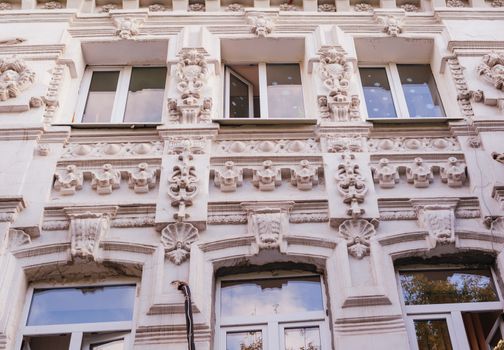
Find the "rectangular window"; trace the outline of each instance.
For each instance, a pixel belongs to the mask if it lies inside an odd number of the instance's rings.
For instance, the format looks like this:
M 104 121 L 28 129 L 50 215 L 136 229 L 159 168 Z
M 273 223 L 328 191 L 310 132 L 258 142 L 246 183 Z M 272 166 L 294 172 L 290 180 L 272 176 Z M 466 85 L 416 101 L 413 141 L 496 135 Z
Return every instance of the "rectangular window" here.
M 447 323 L 445 319 L 440 319 L 436 320 L 418 320 L 414 321 L 415 329 L 418 345 L 419 350 L 429 350 L 433 349 L 444 350 L 452 350 L 452 346 L 448 329 Z
M 225 114 L 227 118 L 268 118 L 272 119 L 299 118 L 304 118 L 304 104 L 300 68 L 299 64 L 270 64 L 261 63 L 246 65 L 232 65 L 226 66 L 225 90 Z
M 79 101 L 76 110 L 76 119 L 83 123 L 140 123 L 161 122 L 166 74 L 166 67 L 142 67 L 100 68 L 96 67 L 86 69 L 81 89 L 87 96 Z
M 439 118 L 445 116 L 441 101 L 430 66 L 421 64 L 391 64 L 381 67 L 360 67 L 359 70 L 369 119 L 370 118 Z

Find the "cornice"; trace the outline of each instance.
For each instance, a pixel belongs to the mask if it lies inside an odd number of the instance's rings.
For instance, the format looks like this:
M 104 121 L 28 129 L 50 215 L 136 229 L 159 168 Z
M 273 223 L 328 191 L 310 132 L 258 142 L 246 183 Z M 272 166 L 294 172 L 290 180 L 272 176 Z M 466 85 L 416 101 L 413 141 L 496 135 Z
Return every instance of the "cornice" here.
M 73 9 L 53 10 L 42 10 L 39 9 L 35 10 L 18 10 L 0 11 L 0 23 L 36 23 L 59 22 L 70 22 L 75 16 L 78 11 Z
M 12 126 L 6 125 L 0 126 L 0 141 L 14 141 L 21 140 L 19 141 L 38 140 L 44 132 L 44 127 L 40 124 L 30 125 L 20 125 Z
M 27 60 L 55 60 L 62 55 L 65 49 L 65 44 L 32 45 L 17 44 L 15 45 L 0 45 L 0 53 L 3 55 L 14 55 L 19 56 Z
M 463 41 L 453 40 L 448 42 L 447 49 L 451 52 L 453 52 L 456 56 L 463 57 L 463 56 L 470 57 L 472 56 L 477 57 L 481 56 L 493 50 L 504 50 L 504 40 L 498 40 L 493 41 L 485 40 L 480 41 L 472 40 L 465 40 Z
M 480 8 L 476 9 L 468 8 L 460 9 L 462 8 L 436 8 L 434 12 L 435 17 L 439 18 L 441 20 L 500 20 L 504 19 L 504 8 L 499 9 L 497 8 Z
M 8 222 L 12 223 L 16 218 L 18 213 L 19 213 L 26 208 L 26 204 L 24 198 L 21 196 L 0 196 L 0 222 Z

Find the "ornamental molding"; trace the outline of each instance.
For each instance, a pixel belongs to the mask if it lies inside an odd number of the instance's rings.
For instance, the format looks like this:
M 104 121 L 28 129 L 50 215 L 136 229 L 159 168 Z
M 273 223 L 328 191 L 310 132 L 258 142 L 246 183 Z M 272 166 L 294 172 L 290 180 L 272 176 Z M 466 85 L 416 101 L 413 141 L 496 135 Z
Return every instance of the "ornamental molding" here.
M 128 182 L 129 188 L 133 189 L 135 193 L 147 193 L 156 186 L 156 176 L 157 170 L 149 169 L 149 165 L 143 162 L 138 164 L 137 169 L 128 172 L 129 177 Z
M 92 171 L 91 174 L 92 177 L 91 184 L 92 187 L 98 194 L 103 195 L 111 194 L 113 190 L 120 188 L 121 178 L 121 172 L 114 168 L 112 164 L 106 163 L 108 164 L 104 164 L 100 170 Z
M 163 153 L 163 142 L 159 141 L 152 141 L 148 142 L 140 142 L 134 143 L 130 142 L 116 143 L 96 142 L 98 143 L 69 143 L 65 145 L 61 157 L 63 159 L 101 158 L 107 158 L 156 157 L 161 157 Z
M 492 84 L 495 88 L 504 92 L 504 53 L 500 53 L 493 51 L 482 57 L 481 63 L 477 67 L 477 72 L 480 77 L 484 80 Z
M 399 183 L 399 175 L 397 167 L 391 164 L 387 158 L 383 158 L 379 160 L 378 167 L 372 168 L 374 183 L 378 183 L 381 188 L 394 188 L 397 183 Z
M 375 227 L 366 220 L 362 219 L 352 219 L 350 220 L 345 220 L 339 227 L 339 234 L 346 240 L 347 244 L 348 253 L 352 256 L 358 259 L 361 259 L 370 254 L 370 238 L 376 234 Z
M 215 141 L 214 150 L 219 153 L 259 153 L 257 154 L 266 153 L 284 154 L 297 153 L 316 153 L 320 152 L 320 147 L 315 138 L 309 138 L 305 139 L 286 140 L 284 139 L 270 140 L 223 140 Z
M 193 154 L 203 154 L 207 153 L 207 149 L 212 140 L 208 137 L 202 136 L 171 136 L 165 139 L 165 143 L 167 151 L 167 154 L 174 155 L 178 155 L 187 152 Z
M 345 136 L 339 135 L 328 135 L 325 139 L 325 148 L 328 153 L 343 153 L 364 152 L 364 147 L 365 138 L 359 135 L 349 135 Z
M 199 179 L 196 172 L 196 168 L 193 162 L 193 155 L 187 152 L 184 152 L 178 156 L 177 161 L 178 164 L 174 165 L 168 180 L 169 185 L 168 190 L 168 196 L 170 197 L 172 206 L 178 208 L 178 210 L 174 215 L 174 219 L 179 220 L 184 220 L 190 216 L 186 209 L 187 207 L 192 206 L 193 200 L 198 193 L 199 187 Z
M 455 211 L 458 201 L 447 199 L 436 198 L 434 199 L 420 199 L 410 200 L 417 213 L 418 223 L 420 227 L 428 231 L 434 248 L 438 244 L 446 245 L 455 242 Z
M 247 14 L 247 22 L 251 25 L 250 32 L 257 37 L 265 37 L 270 34 L 271 34 L 275 26 L 274 20 L 269 16 L 262 14 L 253 14 L 251 15 Z
M 188 259 L 190 255 L 191 244 L 198 240 L 199 236 L 199 232 L 196 227 L 189 223 L 181 222 L 169 224 L 161 231 L 161 242 L 165 250 L 165 257 L 169 259 L 173 264 L 179 265 Z
M 215 186 L 219 187 L 222 192 L 235 192 L 237 188 L 242 185 L 243 181 L 243 170 L 241 167 L 237 167 L 233 161 L 226 161 L 223 168 L 219 168 L 214 170 L 214 182 Z
M 0 222 L 6 222 L 13 223 L 21 211 L 26 208 L 26 204 L 22 196 L 0 196 Z
M 18 229 L 9 229 L 8 234 L 8 241 L 7 248 L 10 252 L 11 251 L 15 250 L 23 246 L 31 243 L 31 237 L 29 234 L 22 230 Z
M 272 191 L 282 183 L 281 168 L 274 166 L 272 160 L 266 160 L 262 162 L 262 166 L 258 168 L 253 170 L 253 174 L 252 183 L 256 187 L 261 191 Z
M 434 181 L 434 177 L 433 173 L 432 166 L 426 164 L 422 158 L 418 157 L 414 159 L 413 164 L 408 165 L 406 168 L 406 174 L 407 182 L 414 185 L 414 187 L 419 188 L 424 188 L 428 187 Z
M 407 137 L 392 137 L 390 138 L 371 138 L 367 140 L 367 145 L 369 152 L 375 153 L 386 152 L 428 152 L 457 151 L 461 150 L 460 144 L 455 137 L 439 137 L 435 138 L 421 137 L 417 138 Z
M 379 23 L 383 25 L 383 29 L 382 31 L 388 35 L 394 37 L 396 37 L 403 32 L 404 19 L 389 15 L 390 16 L 381 16 L 377 18 Z
M 115 35 L 116 35 L 121 39 L 127 40 L 136 39 L 136 36 L 140 34 L 140 29 L 144 22 L 144 19 L 140 18 L 124 17 L 114 17 L 113 20 L 116 27 Z
M 60 192 L 60 194 L 65 196 L 70 195 L 74 195 L 77 191 L 82 189 L 84 178 L 83 173 L 75 164 L 67 165 L 65 170 L 56 171 L 55 176 L 54 186 L 54 190 Z
M 342 154 L 341 157 L 342 161 L 338 166 L 335 178 L 338 187 L 338 191 L 343 198 L 343 203 L 351 207 L 347 211 L 347 215 L 351 216 L 354 219 L 360 218 L 366 211 L 359 205 L 364 202 L 365 196 L 368 190 L 368 186 L 362 174 L 359 166 L 355 160 L 355 154 Z
M 0 58 L 0 101 L 6 101 L 12 98 L 17 98 L 26 90 L 34 84 L 36 76 L 35 72 L 25 63 L 25 61 L 17 57 L 13 56 L 14 57 Z
M 467 178 L 466 173 L 466 167 L 465 163 L 461 162 L 455 157 L 449 157 L 446 163 L 441 166 L 440 171 L 440 175 L 442 182 L 447 184 L 449 187 L 453 187 L 455 188 L 463 186 Z
M 291 168 L 291 184 L 296 187 L 300 190 L 304 191 L 311 190 L 314 186 L 318 185 L 319 180 L 318 175 L 318 166 L 312 164 L 307 160 L 301 160 L 297 166 Z
M 472 95 L 469 89 L 463 72 L 465 68 L 460 63 L 457 57 L 449 57 L 447 62 L 451 73 L 452 78 L 454 81 L 457 92 L 457 99 L 461 112 L 464 117 L 472 118 L 474 114 L 471 103 Z

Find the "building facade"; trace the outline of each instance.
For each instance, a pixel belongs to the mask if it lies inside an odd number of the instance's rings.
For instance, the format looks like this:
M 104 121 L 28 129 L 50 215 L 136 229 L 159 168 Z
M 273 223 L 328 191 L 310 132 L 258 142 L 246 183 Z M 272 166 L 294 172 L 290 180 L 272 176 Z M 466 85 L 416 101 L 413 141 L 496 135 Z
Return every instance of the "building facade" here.
M 181 280 L 191 288 L 194 335 L 197 350 L 284 350 L 494 349 L 504 334 L 504 34 L 504 2 L 500 0 L 291 0 L 4 0 L 0 8 L 0 349 L 18 350 L 107 349 L 187 349 L 185 297 L 176 287 Z

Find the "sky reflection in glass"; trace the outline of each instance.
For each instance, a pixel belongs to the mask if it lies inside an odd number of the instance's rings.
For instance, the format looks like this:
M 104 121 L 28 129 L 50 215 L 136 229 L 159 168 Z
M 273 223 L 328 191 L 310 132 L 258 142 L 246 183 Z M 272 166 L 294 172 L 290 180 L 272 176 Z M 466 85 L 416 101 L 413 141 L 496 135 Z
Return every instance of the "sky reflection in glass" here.
M 359 68 L 365 99 L 369 118 L 393 118 L 397 117 L 396 113 L 390 85 L 387 76 L 385 68 Z
M 132 319 L 135 294 L 135 285 L 124 285 L 120 286 L 90 287 L 73 288 L 41 289 L 34 291 L 27 323 L 28 326 L 104 322 L 127 321 Z
M 248 316 L 282 314 L 290 314 L 308 311 L 318 311 L 323 310 L 323 306 L 321 285 L 319 276 L 313 276 L 309 277 L 288 278 L 266 279 L 262 279 L 243 281 L 223 281 L 221 287 L 221 312 L 222 316 Z

